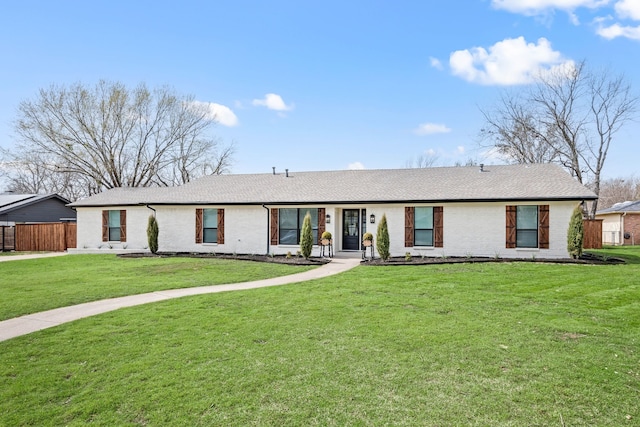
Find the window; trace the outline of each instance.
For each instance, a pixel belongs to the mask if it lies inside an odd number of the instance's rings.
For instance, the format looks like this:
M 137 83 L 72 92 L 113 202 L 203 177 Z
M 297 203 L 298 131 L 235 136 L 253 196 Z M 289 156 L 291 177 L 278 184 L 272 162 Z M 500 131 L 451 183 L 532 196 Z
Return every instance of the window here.
M 549 205 L 520 205 L 518 206 L 506 206 L 506 248 L 530 248 L 549 249 Z
M 109 228 L 108 235 L 109 236 L 108 241 L 120 241 L 120 211 L 109 211 L 108 228 Z
M 195 241 L 197 244 L 210 243 L 224 244 L 224 209 L 208 208 L 200 208 L 196 210 L 196 216 L 195 221 L 196 227 L 195 234 L 196 236 Z
M 203 243 L 217 243 L 218 225 L 218 209 L 203 209 Z
M 414 238 L 414 246 L 433 246 L 433 207 L 416 207 L 414 213 L 415 217 Z
M 126 242 L 126 210 L 104 210 L 102 213 L 102 241 L 121 242 Z
M 516 206 L 516 247 L 523 248 L 538 248 L 538 206 Z
M 278 216 L 279 244 L 286 245 L 297 245 L 300 243 L 301 231 L 304 219 L 307 212 L 311 215 L 311 222 L 313 233 L 313 244 L 317 244 L 318 240 L 318 214 L 319 209 L 291 208 L 278 209 Z
M 444 247 L 443 233 L 444 229 L 443 224 L 444 210 L 443 206 L 434 206 L 432 207 L 405 207 L 405 247 L 410 248 L 416 246 L 424 246 L 441 248 Z

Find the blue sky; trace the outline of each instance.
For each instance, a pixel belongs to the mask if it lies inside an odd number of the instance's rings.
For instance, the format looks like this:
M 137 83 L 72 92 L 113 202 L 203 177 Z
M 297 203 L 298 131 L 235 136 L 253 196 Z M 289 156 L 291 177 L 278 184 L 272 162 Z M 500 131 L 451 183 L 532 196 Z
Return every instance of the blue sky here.
M 20 101 L 35 97 L 38 89 L 53 84 L 94 83 L 101 79 L 120 81 L 132 87 L 144 81 L 149 87 L 168 85 L 209 105 L 221 120 L 214 133 L 227 143 L 237 143 L 233 173 L 270 172 L 273 165 L 279 170 L 322 170 L 356 168 L 400 168 L 419 155 L 436 156 L 436 165 L 446 166 L 472 159 L 489 164 L 498 162 L 478 146 L 478 133 L 483 123 L 480 107 L 490 107 L 504 90 L 528 83 L 534 73 L 573 61 L 586 60 L 591 68 L 605 67 L 616 73 L 624 73 L 638 94 L 640 90 L 640 0 L 492 0 L 433 2 L 421 1 L 213 1 L 84 1 L 36 1 L 4 2 L 0 19 L 0 53 L 3 60 L 0 70 L 0 147 L 9 148 L 14 144 L 11 124 Z M 617 134 L 604 171 L 604 178 L 637 174 L 639 123 L 632 123 Z

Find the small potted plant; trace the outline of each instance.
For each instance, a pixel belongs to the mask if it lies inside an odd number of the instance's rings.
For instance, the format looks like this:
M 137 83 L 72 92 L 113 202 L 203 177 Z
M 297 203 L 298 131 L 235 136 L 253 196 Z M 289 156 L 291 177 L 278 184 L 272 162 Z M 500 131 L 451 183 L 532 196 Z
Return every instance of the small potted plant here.
M 325 256 L 325 248 L 328 248 L 328 252 L 330 258 L 333 254 L 332 251 L 332 236 L 331 232 L 327 231 L 324 231 L 321 236 L 321 256 Z
M 373 238 L 373 234 L 369 232 L 365 232 L 363 236 L 363 246 L 368 247 L 372 245 Z

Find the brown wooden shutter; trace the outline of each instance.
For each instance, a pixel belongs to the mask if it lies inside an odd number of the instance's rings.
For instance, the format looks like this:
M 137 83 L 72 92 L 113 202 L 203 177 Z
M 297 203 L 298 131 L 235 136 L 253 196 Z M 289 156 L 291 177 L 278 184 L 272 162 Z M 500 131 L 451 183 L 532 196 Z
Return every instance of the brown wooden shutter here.
M 540 249 L 549 249 L 549 205 L 538 205 L 538 222 L 539 220 L 538 229 L 538 243 Z
M 271 245 L 278 245 L 278 209 L 272 208 L 271 211 Z
M 203 209 L 199 208 L 196 209 L 195 232 L 195 244 L 199 244 L 203 243 Z
M 444 207 L 440 206 L 433 207 L 434 244 L 435 247 L 442 248 L 443 246 L 443 208 Z
M 102 241 L 104 242 L 108 241 L 109 233 L 109 211 L 107 210 L 103 210 L 102 213 Z
M 120 210 L 120 240 L 121 242 L 125 242 L 127 241 L 126 230 L 126 210 Z
M 405 207 L 405 247 L 414 247 L 414 217 L 415 213 L 414 211 L 414 207 Z
M 224 244 L 224 209 L 218 209 L 217 212 L 217 244 Z
M 322 237 L 321 237 L 324 232 L 326 228 L 325 221 L 325 212 L 326 214 L 325 208 L 318 208 L 318 233 L 317 240 L 320 241 Z
M 516 206 L 506 205 L 506 248 L 516 248 L 516 228 L 517 210 Z

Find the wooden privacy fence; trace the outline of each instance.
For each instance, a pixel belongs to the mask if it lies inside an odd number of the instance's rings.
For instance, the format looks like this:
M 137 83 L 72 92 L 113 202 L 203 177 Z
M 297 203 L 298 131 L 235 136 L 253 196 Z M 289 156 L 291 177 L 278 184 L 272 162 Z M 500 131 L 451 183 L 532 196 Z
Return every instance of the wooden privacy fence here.
M 599 219 L 593 219 L 591 220 L 583 220 L 584 235 L 583 248 L 586 249 L 602 249 L 602 224 L 603 220 Z
M 60 252 L 64 251 L 68 248 L 76 248 L 76 223 L 42 223 L 40 224 L 16 224 L 15 229 L 15 251 L 56 251 Z

